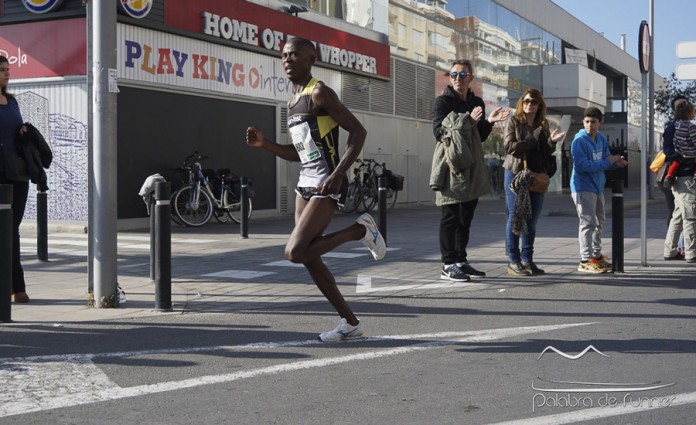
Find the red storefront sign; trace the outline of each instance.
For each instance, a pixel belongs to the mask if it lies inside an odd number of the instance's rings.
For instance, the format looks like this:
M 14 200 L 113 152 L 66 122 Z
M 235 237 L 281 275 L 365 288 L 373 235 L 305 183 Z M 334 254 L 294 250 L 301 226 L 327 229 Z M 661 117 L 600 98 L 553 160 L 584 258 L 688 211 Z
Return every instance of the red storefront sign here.
M 189 31 L 240 42 L 258 48 L 279 51 L 279 46 L 287 39 L 294 36 L 306 38 L 317 44 L 318 61 L 343 68 L 348 71 L 353 70 L 385 77 L 389 77 L 389 63 L 390 53 L 388 44 L 381 43 L 251 3 L 241 0 L 169 0 L 165 12 L 165 25 Z
M 0 54 L 9 58 L 12 79 L 66 76 L 71 75 L 86 75 L 86 21 L 83 17 L 78 19 L 55 20 L 0 26 Z

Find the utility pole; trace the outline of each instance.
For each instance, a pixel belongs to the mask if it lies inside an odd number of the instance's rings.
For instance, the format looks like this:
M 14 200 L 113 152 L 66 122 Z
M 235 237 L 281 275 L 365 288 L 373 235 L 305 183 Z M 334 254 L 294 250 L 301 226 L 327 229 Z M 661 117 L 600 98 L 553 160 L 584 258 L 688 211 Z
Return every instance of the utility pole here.
M 95 307 L 100 308 L 102 298 L 114 299 L 117 292 L 117 185 L 116 91 L 116 20 L 117 7 L 114 2 L 102 0 L 90 1 L 92 36 L 92 59 L 91 64 L 92 88 L 92 141 L 89 173 L 91 185 L 89 203 L 89 223 L 94 226 L 89 229 L 89 242 L 92 255 L 92 273 L 93 279 Z
M 654 105 L 654 94 L 655 90 L 654 83 L 655 76 L 654 69 L 654 39 L 655 35 L 654 18 L 654 0 L 649 0 L 649 17 L 650 39 L 650 52 L 648 86 L 649 99 L 648 114 L 648 132 L 648 144 L 649 148 L 648 153 L 648 158 L 653 158 L 655 151 L 655 142 L 654 119 L 655 114 Z M 648 173 L 648 182 L 649 198 L 654 199 L 654 173 Z M 642 165 L 647 168 L 647 163 Z

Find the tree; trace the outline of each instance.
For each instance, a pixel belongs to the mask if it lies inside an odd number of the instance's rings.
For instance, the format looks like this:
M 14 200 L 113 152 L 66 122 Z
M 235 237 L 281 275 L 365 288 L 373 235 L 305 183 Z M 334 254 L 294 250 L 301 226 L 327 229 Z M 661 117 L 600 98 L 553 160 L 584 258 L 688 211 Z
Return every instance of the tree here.
M 690 101 L 692 103 L 696 103 L 696 81 L 690 81 L 686 83 L 677 79 L 675 73 L 671 73 L 669 78 L 666 79 L 666 85 L 655 91 L 655 109 L 660 113 L 664 115 L 669 119 L 673 119 L 671 105 L 671 101 L 675 96 L 680 95 L 686 96 Z

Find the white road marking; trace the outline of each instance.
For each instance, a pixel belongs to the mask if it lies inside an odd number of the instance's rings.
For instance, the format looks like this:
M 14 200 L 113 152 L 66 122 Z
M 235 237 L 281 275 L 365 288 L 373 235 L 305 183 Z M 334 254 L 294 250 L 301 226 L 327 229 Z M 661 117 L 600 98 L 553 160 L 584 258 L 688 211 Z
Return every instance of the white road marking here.
M 92 361 L 97 358 L 109 358 L 151 354 L 253 349 L 266 348 L 270 349 L 291 346 L 307 346 L 319 344 L 316 340 L 256 343 L 238 346 L 222 346 L 112 353 L 58 355 L 0 359 L 0 382 L 12 382 L 12 385 L 0 385 L 0 417 L 74 406 L 215 384 L 231 382 L 243 379 L 321 367 L 361 360 L 368 360 L 454 345 L 464 342 L 484 342 L 528 334 L 588 325 L 593 323 L 562 324 L 459 332 L 448 332 L 412 335 L 396 335 L 350 340 L 344 342 L 366 342 L 378 340 L 442 339 L 438 341 L 429 341 L 418 344 L 333 357 L 305 360 L 225 374 L 216 374 L 181 380 L 156 383 L 123 388 L 111 381 Z
M 372 279 L 389 280 L 405 280 L 402 278 L 386 277 L 382 276 L 358 275 L 356 283 L 356 293 L 388 292 L 415 289 L 421 289 L 426 290 L 444 288 L 459 288 L 477 286 L 490 286 L 486 284 L 471 282 L 458 282 L 438 280 L 408 279 L 412 282 L 420 282 L 420 283 L 401 285 L 376 287 L 372 287 Z
M 322 257 L 333 258 L 337 258 L 350 259 L 354 258 L 365 257 L 369 255 L 369 253 L 363 253 L 359 254 L 353 253 L 331 252 L 329 252 L 322 255 Z
M 265 266 L 282 267 L 290 267 L 299 268 L 303 268 L 305 267 L 301 264 L 293 263 L 287 260 L 281 260 L 277 261 L 261 264 Z
M 204 277 L 216 277 L 238 279 L 251 279 L 273 274 L 276 272 L 261 272 L 246 270 L 227 270 L 223 271 L 201 275 Z
M 670 395 L 663 395 L 659 396 L 660 399 L 671 400 L 670 404 L 644 402 L 644 403 L 632 403 L 630 402 L 625 405 L 621 403 L 617 406 L 611 406 L 592 408 L 544 416 L 501 422 L 489 425 L 554 425 L 569 424 L 588 421 L 610 417 L 642 412 L 657 409 L 689 404 L 696 403 L 696 392 L 690 392 Z
M 402 248 L 394 247 L 386 247 L 386 250 L 387 252 L 392 251 L 396 251 L 401 249 Z M 368 248 L 364 246 L 363 247 L 353 248 L 353 250 L 363 250 L 368 251 Z

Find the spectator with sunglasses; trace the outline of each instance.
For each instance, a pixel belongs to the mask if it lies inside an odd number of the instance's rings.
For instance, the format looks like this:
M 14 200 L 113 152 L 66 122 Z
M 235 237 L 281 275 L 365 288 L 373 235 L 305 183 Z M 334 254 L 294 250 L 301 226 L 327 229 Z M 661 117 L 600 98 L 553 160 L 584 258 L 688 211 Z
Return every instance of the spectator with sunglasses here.
M 440 248 L 443 265 L 440 278 L 455 281 L 469 281 L 471 276 L 485 276 L 484 272 L 475 269 L 469 264 L 467 250 L 471 224 L 479 197 L 490 192 L 488 174 L 481 144 L 491 134 L 494 122 L 503 121 L 508 117 L 509 110 L 498 107 L 486 118 L 484 101 L 473 93 L 469 86 L 474 79 L 472 63 L 468 60 L 455 60 L 452 65 L 449 74 L 449 85 L 444 89 L 443 94 L 435 99 L 433 107 L 433 130 L 436 141 L 444 145 L 450 143 L 452 128 L 457 129 L 456 138 L 461 139 L 468 148 L 462 151 L 471 157 L 461 162 L 472 165 L 456 172 L 446 172 L 441 184 L 430 186 L 436 193 L 436 205 L 442 208 L 439 230 Z M 451 127 L 450 122 L 462 122 L 463 117 L 468 121 L 467 125 L 461 127 Z
M 535 192 L 520 188 L 516 182 L 526 176 L 519 173 L 527 168 L 532 172 L 544 172 L 552 176 L 554 172 L 555 159 L 553 155 L 557 144 L 563 140 L 565 133 L 556 128 L 550 132 L 546 106 L 541 92 L 536 89 L 526 89 L 518 100 L 515 112 L 506 123 L 504 135 L 504 144 L 506 155 L 503 165 L 505 175 L 504 186 L 507 207 L 506 250 L 509 261 L 507 273 L 514 276 L 542 275 L 546 272 L 537 266 L 533 260 L 536 225 L 543 206 L 544 193 Z M 519 188 L 516 193 L 512 188 Z M 526 197 L 529 201 L 525 202 Z

